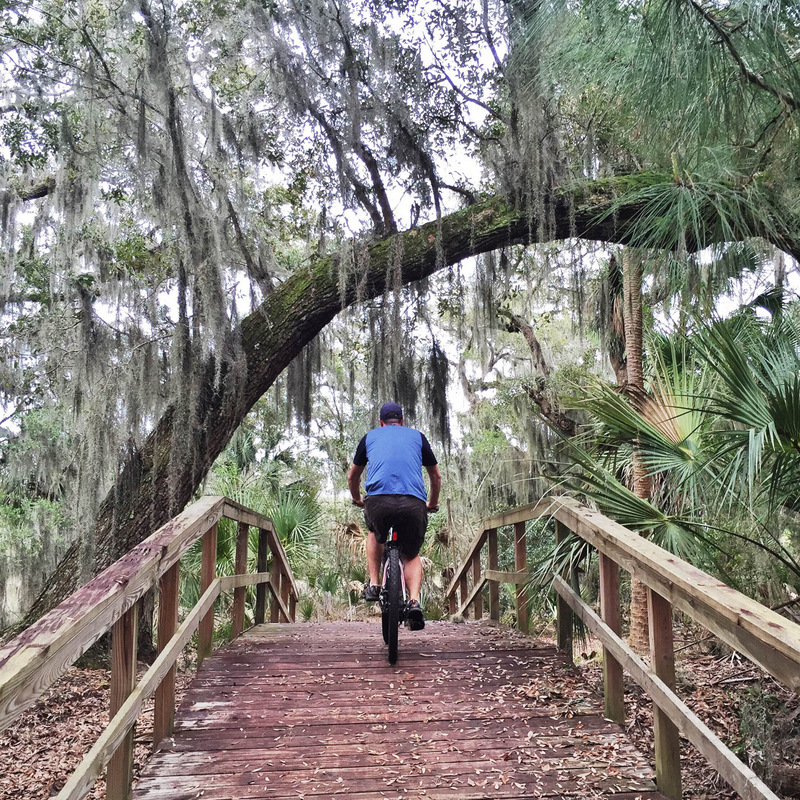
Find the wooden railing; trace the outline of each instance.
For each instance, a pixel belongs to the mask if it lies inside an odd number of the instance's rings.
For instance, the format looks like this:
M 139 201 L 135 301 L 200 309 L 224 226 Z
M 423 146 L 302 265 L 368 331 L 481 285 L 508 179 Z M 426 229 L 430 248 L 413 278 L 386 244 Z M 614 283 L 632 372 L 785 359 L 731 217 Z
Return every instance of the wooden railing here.
M 233 590 L 232 624 L 234 638 L 243 632 L 246 587 L 256 585 L 255 624 L 265 622 L 268 591 L 271 595 L 270 621 L 294 622 L 297 590 L 286 555 L 270 520 L 226 498 L 208 496 L 196 502 L 10 642 L 0 649 L 0 731 L 6 727 L 35 700 L 107 631 L 112 630 L 112 667 L 109 724 L 58 795 L 58 800 L 76 800 L 84 796 L 107 765 L 107 800 L 125 800 L 129 797 L 132 777 L 134 726 L 144 702 L 155 693 L 153 748 L 172 732 L 175 708 L 175 674 L 177 658 L 197 630 L 198 663 L 211 653 L 214 622 L 214 603 L 220 593 Z M 136 684 L 137 601 L 154 586 L 159 585 L 158 657 Z M 202 539 L 201 597 L 178 627 L 178 598 L 180 559 L 197 540 Z M 238 522 L 234 576 L 216 577 L 217 523 L 224 517 Z M 246 574 L 250 526 L 259 529 L 256 573 Z M 270 551 L 273 565 L 267 573 Z
M 654 704 L 656 779 L 659 790 L 671 798 L 681 798 L 679 735 L 691 742 L 743 800 L 779 799 L 676 695 L 672 610 L 674 606 L 761 667 L 767 673 L 795 691 L 800 690 L 800 627 L 778 614 L 572 498 L 557 497 L 485 519 L 446 592 L 451 613 L 466 616 L 470 607 L 477 619 L 482 615 L 482 590 L 488 582 L 491 618 L 499 619 L 499 582 L 517 584 L 518 619 L 522 628 L 527 628 L 527 618 L 524 614 L 526 573 L 525 522 L 548 516 L 554 520 L 557 542 L 574 533 L 598 550 L 600 573 L 600 615 L 587 605 L 562 576 L 554 576 L 553 587 L 557 593 L 557 645 L 572 658 L 573 613 L 601 640 L 604 650 L 604 700 L 606 717 L 624 723 L 623 668 L 648 693 Z M 650 666 L 634 653 L 620 637 L 619 566 L 647 585 L 650 640 Z M 498 528 L 514 525 L 516 572 L 499 572 L 497 542 Z M 488 544 L 487 569 L 481 570 L 481 550 Z

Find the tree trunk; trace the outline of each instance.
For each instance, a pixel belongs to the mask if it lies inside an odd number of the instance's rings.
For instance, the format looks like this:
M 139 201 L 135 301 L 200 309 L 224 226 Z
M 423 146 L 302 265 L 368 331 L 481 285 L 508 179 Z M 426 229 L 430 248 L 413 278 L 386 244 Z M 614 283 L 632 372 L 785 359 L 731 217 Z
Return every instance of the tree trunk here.
M 203 380 L 185 388 L 186 406 L 168 406 L 141 448 L 130 453 L 119 473 L 117 481 L 101 505 L 96 524 L 95 575 L 184 508 L 247 413 L 294 358 L 344 307 L 382 295 L 399 270 L 402 283 L 417 281 L 465 258 L 513 244 L 534 242 L 543 227 L 529 209 L 513 207 L 501 198 L 492 198 L 432 222 L 376 242 L 356 243 L 357 263 L 342 287 L 335 258 L 320 258 L 304 270 L 292 275 L 264 299 L 263 303 L 244 319 L 235 333 L 245 357 L 244 365 L 206 363 Z M 555 241 L 579 236 L 583 239 L 625 243 L 640 206 L 613 207 L 623 193 L 661 178 L 647 173 L 590 183 L 557 193 L 548 204 L 548 217 L 557 221 L 547 238 Z M 72 546 L 21 623 L 7 633 L 13 634 L 33 623 L 78 588 L 79 545 Z M 188 420 L 193 431 L 179 458 L 171 458 L 174 429 Z M 800 255 L 800 243 L 789 251 Z
M 623 292 L 627 379 L 625 390 L 634 406 L 640 406 L 645 396 L 643 365 L 643 318 L 642 285 L 643 261 L 640 253 L 629 247 L 623 251 Z M 649 637 L 647 591 L 646 586 L 636 579 L 632 579 L 631 589 L 630 624 L 629 644 L 638 654 L 646 654 L 649 650 Z M 651 481 L 637 448 L 634 446 L 632 483 L 635 495 L 649 500 L 651 494 Z

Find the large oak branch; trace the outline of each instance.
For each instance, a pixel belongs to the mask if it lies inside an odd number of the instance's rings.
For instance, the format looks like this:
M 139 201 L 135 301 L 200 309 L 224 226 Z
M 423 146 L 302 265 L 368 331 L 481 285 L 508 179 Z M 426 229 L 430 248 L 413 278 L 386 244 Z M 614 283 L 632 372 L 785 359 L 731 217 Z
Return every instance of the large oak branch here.
M 344 307 L 382 295 L 394 282 L 397 269 L 403 284 L 416 281 L 468 257 L 512 244 L 538 241 L 543 227 L 527 209 L 514 208 L 501 198 L 492 198 L 433 222 L 370 244 L 356 244 L 356 265 L 343 283 L 334 257 L 315 260 L 308 269 L 291 276 L 242 322 L 237 334 L 246 359 L 246 369 L 206 367 L 204 379 L 185 389 L 186 405 L 168 407 L 142 448 L 130 454 L 111 492 L 103 502 L 97 522 L 94 573 L 101 571 L 184 507 L 245 416 L 286 367 Z M 574 237 L 626 244 L 639 208 L 625 205 L 611 213 L 618 197 L 639 180 L 643 183 L 654 179 L 651 175 L 588 183 L 553 197 L 555 228 L 548 231 L 547 239 L 558 240 Z M 72 546 L 18 630 L 36 620 L 77 588 L 79 547 Z M 190 442 L 181 441 L 181 458 L 173 458 L 174 432 L 189 421 L 191 426 Z M 777 244 L 796 257 L 800 257 L 798 242 Z

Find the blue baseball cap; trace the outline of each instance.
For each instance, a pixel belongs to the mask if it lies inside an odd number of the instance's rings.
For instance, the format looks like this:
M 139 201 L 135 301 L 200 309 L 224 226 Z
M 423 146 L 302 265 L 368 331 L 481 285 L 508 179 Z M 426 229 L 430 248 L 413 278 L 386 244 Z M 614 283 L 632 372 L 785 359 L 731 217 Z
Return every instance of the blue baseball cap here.
M 379 417 L 381 421 L 386 421 L 390 419 L 403 419 L 403 412 L 401 406 L 395 402 L 390 401 L 381 406 Z

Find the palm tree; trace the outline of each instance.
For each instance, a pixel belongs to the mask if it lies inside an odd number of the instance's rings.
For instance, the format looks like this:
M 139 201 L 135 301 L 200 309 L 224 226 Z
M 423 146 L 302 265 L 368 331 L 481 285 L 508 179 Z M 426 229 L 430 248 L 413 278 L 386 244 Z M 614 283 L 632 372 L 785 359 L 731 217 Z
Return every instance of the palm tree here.
M 733 538 L 770 555 L 769 562 L 781 579 L 800 587 L 800 564 L 796 547 L 786 542 L 777 512 L 794 515 L 798 509 L 797 479 L 800 474 L 800 331 L 795 308 L 767 324 L 759 321 L 750 309 L 725 322 L 699 326 L 695 338 L 651 339 L 653 369 L 647 397 L 637 405 L 608 385 L 597 381 L 579 405 L 596 421 L 591 434 L 591 453 L 573 443 L 567 443 L 578 470 L 570 485 L 593 499 L 604 512 L 633 530 L 650 531 L 656 543 L 712 572 L 721 572 L 732 559 L 723 550 Z M 653 484 L 652 498 L 641 498 L 623 484 L 635 449 Z

